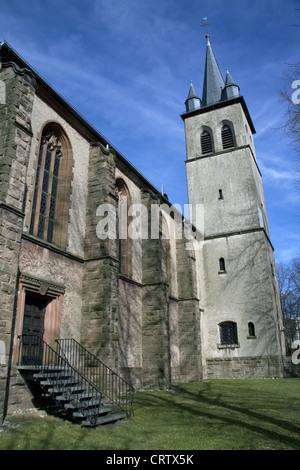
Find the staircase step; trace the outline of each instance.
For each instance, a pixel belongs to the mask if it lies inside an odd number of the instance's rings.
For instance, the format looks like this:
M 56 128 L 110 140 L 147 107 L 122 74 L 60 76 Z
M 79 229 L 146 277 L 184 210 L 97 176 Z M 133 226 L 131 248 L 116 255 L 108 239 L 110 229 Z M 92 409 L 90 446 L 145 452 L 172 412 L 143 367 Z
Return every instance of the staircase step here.
M 71 377 L 75 374 L 71 371 L 66 371 L 51 371 L 50 372 L 42 371 L 38 373 L 33 375 L 33 378 L 39 380 L 55 378 L 64 378 Z
M 40 385 L 45 386 L 63 386 L 73 384 L 77 384 L 79 383 L 78 379 L 74 378 L 69 378 L 65 380 L 63 379 L 59 380 L 55 379 L 49 379 L 48 377 L 48 379 L 40 381 Z
M 101 417 L 98 418 L 94 424 L 92 423 L 88 420 L 82 421 L 82 426 L 89 427 L 93 427 L 102 425 L 115 422 L 123 419 L 126 418 L 126 414 L 119 413 L 121 414 L 111 414 Z
M 67 403 L 64 406 L 65 409 L 76 410 L 82 409 L 83 408 L 94 407 L 100 405 L 101 407 L 101 398 L 99 398 L 99 400 L 94 399 L 90 400 L 71 400 Z
M 49 388 L 48 391 L 50 393 L 54 393 L 73 392 L 80 392 L 86 389 L 84 385 L 76 385 L 72 387 L 66 387 L 60 386 L 62 387 L 57 387 Z
M 61 401 L 65 401 L 67 400 L 71 402 L 72 401 L 76 402 L 76 400 L 92 399 L 93 397 L 97 399 L 100 399 L 100 392 L 88 391 L 84 391 L 79 394 L 81 395 L 76 394 L 72 394 L 67 396 L 65 395 L 60 395 L 55 397 L 56 400 Z
M 90 416 L 94 416 L 96 413 L 99 417 L 101 415 L 105 415 L 109 413 L 115 409 L 112 407 L 103 407 L 97 408 L 98 407 L 94 408 L 73 412 L 72 416 L 75 418 L 86 418 Z
M 74 340 L 58 340 L 57 342 L 59 347 L 55 349 L 43 342 L 43 346 L 47 352 L 50 347 L 51 355 L 51 359 L 55 365 L 33 364 L 35 365 L 18 366 L 27 376 L 28 381 L 34 380 L 39 387 L 33 388 L 39 395 L 46 408 L 51 404 L 60 413 L 72 420 L 76 421 L 80 421 L 82 426 L 91 427 L 106 425 L 110 423 L 114 424 L 118 421 L 126 418 L 127 414 L 120 411 L 113 398 L 109 398 L 106 393 L 102 395 L 102 393 L 92 381 L 97 378 L 98 367 L 106 367 L 104 364 L 92 355 L 82 346 Z M 126 403 L 127 392 L 133 397 L 134 389 L 127 384 L 123 395 L 114 398 L 119 403 Z M 109 385 L 111 374 L 117 377 L 124 386 L 125 384 L 121 377 L 110 369 L 106 368 L 108 374 L 107 381 Z M 81 372 L 72 366 L 74 357 L 78 367 L 83 366 L 88 368 Z M 83 376 L 87 369 L 87 377 Z M 107 390 L 104 383 L 104 391 Z M 78 347 L 80 352 L 77 355 Z M 75 357 L 72 353 L 76 353 Z M 91 376 L 89 372 L 93 372 Z

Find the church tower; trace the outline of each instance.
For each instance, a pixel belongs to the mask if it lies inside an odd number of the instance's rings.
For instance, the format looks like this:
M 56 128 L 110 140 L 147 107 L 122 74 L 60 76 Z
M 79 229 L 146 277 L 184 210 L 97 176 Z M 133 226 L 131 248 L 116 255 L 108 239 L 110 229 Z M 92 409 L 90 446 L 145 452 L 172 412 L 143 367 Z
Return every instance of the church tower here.
M 282 320 L 276 276 L 274 256 L 269 231 L 260 172 L 253 141 L 255 129 L 240 89 L 228 70 L 224 81 L 207 34 L 206 58 L 202 97 L 200 100 L 192 83 L 186 102 L 186 112 L 181 116 L 185 125 L 187 158 L 186 165 L 189 203 L 192 208 L 192 223 L 197 224 L 196 207 L 202 207 L 204 215 L 204 228 L 199 226 L 198 230 L 203 230 L 203 242 L 200 249 L 201 280 L 200 285 L 202 318 L 201 322 L 203 370 L 207 377 L 244 377 L 249 376 L 262 377 L 282 374 L 282 361 L 284 340 L 282 330 Z

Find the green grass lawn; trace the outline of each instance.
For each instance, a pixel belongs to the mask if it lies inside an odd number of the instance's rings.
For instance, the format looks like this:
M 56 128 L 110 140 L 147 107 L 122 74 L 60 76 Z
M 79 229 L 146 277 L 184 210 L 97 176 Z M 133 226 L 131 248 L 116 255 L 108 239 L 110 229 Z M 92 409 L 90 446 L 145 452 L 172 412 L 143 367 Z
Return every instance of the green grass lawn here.
M 54 416 L 41 417 L 38 413 L 7 417 L 7 421 L 21 425 L 15 429 L 2 432 L 0 427 L 0 450 L 178 450 L 293 450 L 300 449 L 300 379 L 246 379 L 244 380 L 210 380 L 199 383 L 181 384 L 169 392 L 142 392 L 135 394 L 134 415 L 120 426 L 104 428 L 87 429 Z

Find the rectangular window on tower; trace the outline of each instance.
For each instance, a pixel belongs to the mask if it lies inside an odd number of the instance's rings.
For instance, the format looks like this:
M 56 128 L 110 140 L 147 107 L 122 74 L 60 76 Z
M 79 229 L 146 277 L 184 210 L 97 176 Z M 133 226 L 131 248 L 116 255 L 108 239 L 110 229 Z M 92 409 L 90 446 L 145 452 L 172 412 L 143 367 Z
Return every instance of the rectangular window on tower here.
M 239 347 L 237 329 L 237 325 L 235 322 L 229 321 L 225 321 L 219 324 L 220 343 L 218 344 L 218 348 L 224 348 L 228 347 L 232 348 Z

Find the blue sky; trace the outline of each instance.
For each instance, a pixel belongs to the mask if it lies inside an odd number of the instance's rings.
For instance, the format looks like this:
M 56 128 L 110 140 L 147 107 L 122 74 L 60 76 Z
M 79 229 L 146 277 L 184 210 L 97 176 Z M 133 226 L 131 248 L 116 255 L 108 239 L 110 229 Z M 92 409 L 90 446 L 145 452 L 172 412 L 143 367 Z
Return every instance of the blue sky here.
M 296 153 L 281 127 L 284 121 L 285 108 L 280 101 L 279 91 L 284 88 L 292 93 L 291 83 L 285 77 L 289 70 L 289 65 L 299 62 L 300 28 L 296 8 L 300 8 L 300 2 L 292 0 L 155 0 L 1 0 L 0 29 L 0 41 L 6 40 L 35 70 L 100 132 L 160 191 L 163 184 L 170 201 L 182 206 L 188 203 L 187 196 L 185 164 L 186 157 L 184 127 L 180 115 L 185 109 L 190 79 L 201 96 L 206 48 L 205 29 L 202 25 L 206 16 L 211 23 L 209 30 L 212 47 L 224 76 L 228 67 L 233 78 L 239 85 L 253 120 L 256 131 L 254 139 L 259 166 L 261 170 L 272 242 L 275 248 L 276 261 L 286 261 L 300 254 L 300 210 L 300 196 L 296 188 Z

